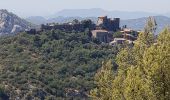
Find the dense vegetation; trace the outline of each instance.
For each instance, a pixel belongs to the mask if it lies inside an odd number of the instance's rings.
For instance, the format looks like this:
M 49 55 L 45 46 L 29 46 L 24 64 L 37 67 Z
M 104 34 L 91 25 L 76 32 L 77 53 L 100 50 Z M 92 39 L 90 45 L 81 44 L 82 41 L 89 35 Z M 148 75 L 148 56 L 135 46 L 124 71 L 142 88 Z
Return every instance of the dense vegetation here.
M 79 32 L 73 31 L 69 33 L 59 30 L 49 30 L 51 31 L 44 30 L 35 34 L 21 33 L 14 36 L 0 37 L 0 100 L 16 99 L 17 100 L 66 100 L 86 100 L 90 99 L 99 100 L 169 100 L 170 96 L 170 32 L 170 28 L 166 29 L 155 38 L 154 33 L 156 29 L 155 19 L 149 18 L 148 22 L 145 27 L 145 30 L 139 34 L 138 39 L 134 43 L 134 45 L 118 45 L 113 47 L 103 43 L 100 43 L 97 39 L 91 38 L 88 29 L 84 32 Z M 113 37 L 118 37 L 122 34 L 118 32 L 113 35 Z
M 146 26 L 145 31 L 140 33 L 137 40 L 135 42 L 133 47 L 127 47 L 122 49 L 118 54 L 116 58 L 116 62 L 118 66 L 118 69 L 115 74 L 113 68 L 114 65 L 110 61 L 104 62 L 100 70 L 96 73 L 95 78 L 95 82 L 97 85 L 96 89 L 91 90 L 91 97 L 95 99 L 96 100 L 170 100 L 170 29 L 168 28 L 163 31 L 159 35 L 156 40 L 153 34 L 156 29 L 155 24 L 151 23 L 154 21 L 148 20 L 148 24 Z
M 96 71 L 100 68 L 103 61 L 110 59 L 114 59 L 119 49 L 118 47 L 112 47 L 106 44 L 102 44 L 97 40 L 89 37 L 88 31 L 81 33 L 74 32 L 70 33 L 66 33 L 62 31 L 58 30 L 53 30 L 49 31 L 44 31 L 34 35 L 29 34 L 25 33 L 21 33 L 14 36 L 2 37 L 0 40 L 0 83 L 3 88 L 0 88 L 0 97 L 2 98 L 3 96 L 8 97 L 12 99 L 16 99 L 16 98 L 24 100 L 27 99 L 52 99 L 56 100 L 65 98 L 70 99 L 74 97 L 74 99 L 87 98 L 90 90 L 95 87 L 93 78 Z

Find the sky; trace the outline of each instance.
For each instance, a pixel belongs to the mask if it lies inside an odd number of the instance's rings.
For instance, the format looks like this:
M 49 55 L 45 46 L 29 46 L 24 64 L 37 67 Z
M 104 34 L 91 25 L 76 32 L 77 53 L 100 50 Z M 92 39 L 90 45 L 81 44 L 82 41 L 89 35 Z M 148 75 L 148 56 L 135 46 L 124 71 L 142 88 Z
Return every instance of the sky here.
M 23 17 L 34 16 L 47 16 L 52 15 L 64 9 L 81 9 L 100 8 L 105 10 L 114 11 L 136 11 L 151 12 L 161 14 L 165 13 L 170 12 L 170 0 L 0 0 L 0 9 L 6 9 L 18 15 Z

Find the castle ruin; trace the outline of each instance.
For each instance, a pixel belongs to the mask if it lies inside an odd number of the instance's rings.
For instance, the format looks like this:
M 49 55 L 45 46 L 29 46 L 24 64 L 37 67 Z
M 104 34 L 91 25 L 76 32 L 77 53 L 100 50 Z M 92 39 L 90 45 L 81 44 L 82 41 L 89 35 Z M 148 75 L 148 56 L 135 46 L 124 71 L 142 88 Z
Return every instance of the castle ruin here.
M 116 18 L 112 19 L 107 17 L 108 16 L 104 16 L 102 17 L 98 17 L 98 20 L 96 25 L 96 29 L 104 29 L 108 31 L 115 31 L 113 32 L 120 30 L 119 24 L 120 22 L 120 18 Z

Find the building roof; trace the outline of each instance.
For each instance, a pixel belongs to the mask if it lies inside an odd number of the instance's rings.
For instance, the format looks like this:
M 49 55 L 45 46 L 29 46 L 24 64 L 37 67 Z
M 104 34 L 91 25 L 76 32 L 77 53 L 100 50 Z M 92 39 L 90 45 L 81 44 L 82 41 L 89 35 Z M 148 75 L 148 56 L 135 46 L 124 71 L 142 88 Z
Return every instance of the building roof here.
M 112 41 L 108 44 L 113 45 L 116 43 L 118 43 L 118 41 L 126 41 L 130 44 L 134 42 L 133 41 L 124 39 L 125 38 L 115 38 L 114 41 Z
M 107 18 L 107 16 L 99 16 L 101 17 L 97 17 L 100 18 Z
M 131 34 L 122 34 L 128 36 L 136 38 Z
M 92 30 L 92 32 L 109 32 L 106 30 Z
M 127 40 L 124 38 L 115 38 L 113 39 L 122 40 Z
M 112 41 L 108 44 L 112 44 L 117 42 L 116 41 Z
M 122 30 L 125 32 L 129 32 L 134 31 L 132 29 L 126 28 Z
M 127 39 L 122 38 L 114 38 L 114 41 L 122 40 L 123 41 Z

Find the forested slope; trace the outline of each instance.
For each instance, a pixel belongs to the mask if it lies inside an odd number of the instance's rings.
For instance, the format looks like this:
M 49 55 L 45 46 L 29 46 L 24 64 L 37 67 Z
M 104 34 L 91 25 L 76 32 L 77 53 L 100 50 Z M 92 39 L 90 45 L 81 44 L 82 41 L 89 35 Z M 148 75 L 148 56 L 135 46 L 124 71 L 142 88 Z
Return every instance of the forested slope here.
M 112 47 L 106 44 L 101 44 L 98 40 L 90 38 L 88 35 L 88 32 L 77 33 L 77 32 L 66 33 L 62 31 L 56 30 L 50 31 L 43 31 L 38 34 L 32 35 L 34 34 L 21 33 L 14 36 L 1 37 L 0 42 L 0 82 L 1 86 L 0 91 L 1 89 L 0 96 L 3 98 L 22 99 L 26 100 L 27 99 L 43 99 L 47 98 L 56 100 L 65 98 L 69 99 L 74 98 L 74 99 L 83 98 L 87 98 L 89 91 L 90 90 L 95 87 L 93 79 L 95 72 L 101 67 L 102 61 L 109 59 L 113 59 L 117 53 L 119 49 L 118 47 Z

